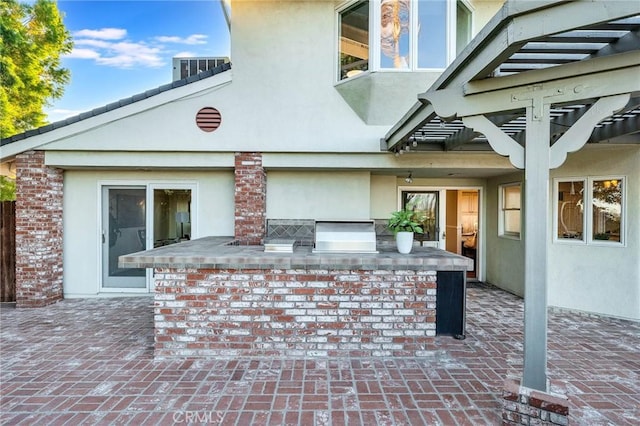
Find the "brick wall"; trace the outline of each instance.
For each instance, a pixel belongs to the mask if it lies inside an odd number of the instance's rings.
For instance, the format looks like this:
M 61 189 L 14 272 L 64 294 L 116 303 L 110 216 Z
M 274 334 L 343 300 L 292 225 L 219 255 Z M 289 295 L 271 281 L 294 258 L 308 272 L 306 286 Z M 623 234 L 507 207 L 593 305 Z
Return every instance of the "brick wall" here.
M 262 153 L 235 153 L 235 237 L 240 244 L 255 245 L 262 245 L 266 230 L 266 175 L 262 165 Z
M 535 390 L 530 389 L 520 386 L 515 380 L 506 380 L 503 392 L 503 425 L 543 425 L 547 426 L 556 425 L 567 425 L 569 416 L 568 401 L 564 396 L 553 395 Z
M 155 351 L 158 358 L 265 356 L 316 357 L 422 356 L 435 335 L 436 289 L 436 271 L 353 270 L 349 271 L 307 270 L 269 270 L 169 269 L 157 268 L 155 272 L 156 281 L 155 302 Z
M 44 164 L 44 151 L 29 151 L 16 156 L 16 301 L 18 307 L 38 307 L 53 303 L 63 297 L 62 279 L 63 233 L 62 217 L 63 205 L 63 170 L 50 168 Z

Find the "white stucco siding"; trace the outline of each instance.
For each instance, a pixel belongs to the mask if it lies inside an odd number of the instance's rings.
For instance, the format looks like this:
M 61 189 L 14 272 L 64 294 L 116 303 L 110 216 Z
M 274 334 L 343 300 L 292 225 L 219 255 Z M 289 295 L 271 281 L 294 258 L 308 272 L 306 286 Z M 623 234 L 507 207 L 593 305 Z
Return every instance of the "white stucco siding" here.
M 553 178 L 578 178 L 620 176 L 626 178 L 625 218 L 626 222 L 625 245 L 606 245 L 554 242 L 551 227 L 548 232 L 548 305 L 563 308 L 637 320 L 640 319 L 640 200 L 640 147 L 631 145 L 588 146 L 577 152 L 569 155 L 566 162 L 560 168 L 551 171 L 549 186 L 550 201 L 549 212 L 549 225 L 555 220 L 553 200 L 554 195 Z M 524 295 L 524 241 L 498 237 L 498 184 L 518 181 L 521 177 L 514 175 L 489 180 L 487 195 L 487 281 L 518 295 Z
M 562 167 L 552 172 L 552 178 L 573 177 L 622 176 L 626 177 L 626 242 L 624 246 L 606 246 L 558 243 L 551 243 L 549 255 L 550 260 L 549 275 L 549 305 L 637 320 L 640 318 L 640 146 L 608 146 L 606 147 L 589 147 L 570 155 Z
M 505 2 L 504 0 L 467 0 L 463 2 L 471 7 L 473 15 L 473 27 L 474 35 L 482 29 L 497 12 L 498 12 Z
M 197 154 L 186 152 L 165 152 L 103 151 L 99 152 L 93 151 L 47 151 L 45 155 L 45 162 L 48 166 L 63 169 L 84 169 L 93 168 L 129 170 L 171 169 L 190 170 L 234 169 L 234 152 L 220 153 L 215 152 L 205 153 L 201 152 Z
M 46 149 L 50 151 L 60 150 L 97 151 L 211 151 L 228 150 L 232 145 L 228 140 L 229 129 L 225 125 L 225 117 L 233 101 L 229 93 L 229 79 L 221 80 L 217 75 L 193 84 L 199 91 L 181 91 L 187 85 L 92 118 L 61 128 L 60 132 L 67 132 L 55 141 L 46 145 Z M 197 127 L 195 119 L 197 112 L 203 107 L 215 107 L 221 112 L 223 123 L 215 132 L 204 132 Z M 52 132 L 51 136 L 59 136 Z M 173 92 L 173 98 L 168 96 Z
M 337 66 L 335 9 L 333 2 L 303 2 L 285 1 L 277 2 L 241 1 L 234 4 L 231 34 L 232 44 L 231 49 L 234 71 L 233 92 L 237 113 L 230 112 L 227 124 L 232 127 L 243 150 L 279 151 L 380 152 L 379 139 L 391 126 L 367 126 L 342 98 L 334 87 Z
M 370 198 L 371 202 L 371 209 L 370 216 L 374 219 L 388 219 L 393 211 L 397 210 L 397 179 L 395 175 L 372 175 L 371 178 Z
M 412 184 L 405 181 L 406 175 L 402 177 L 398 177 L 394 175 L 371 175 L 371 217 L 377 219 L 388 219 L 394 211 L 398 210 L 400 201 L 400 193 L 403 191 L 410 191 L 414 190 L 418 191 L 429 190 L 449 189 L 454 190 L 464 188 L 480 188 L 484 191 L 486 183 L 485 179 L 465 178 L 418 178 L 414 177 Z M 440 200 L 441 204 L 446 200 Z
M 370 176 L 368 172 L 343 172 L 337 171 L 327 172 L 269 171 L 267 175 L 267 219 L 369 219 Z
M 107 183 L 111 185 L 145 185 L 151 183 L 166 183 L 168 187 L 173 183 L 188 183 L 197 182 L 197 196 L 193 202 L 197 209 L 197 237 L 216 235 L 234 235 L 234 177 L 231 171 L 203 172 L 174 172 L 170 171 L 154 172 L 90 171 L 66 170 L 64 176 L 63 251 L 63 285 L 65 297 L 79 297 L 99 294 L 102 261 L 101 257 L 101 183 Z

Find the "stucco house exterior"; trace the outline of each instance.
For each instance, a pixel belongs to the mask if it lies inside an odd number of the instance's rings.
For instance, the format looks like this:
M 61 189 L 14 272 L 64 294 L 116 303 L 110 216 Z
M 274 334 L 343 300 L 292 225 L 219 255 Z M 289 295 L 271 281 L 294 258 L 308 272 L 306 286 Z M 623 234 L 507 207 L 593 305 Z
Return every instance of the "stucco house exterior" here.
M 308 224 L 318 219 L 375 219 L 382 229 L 390 213 L 417 199 L 429 217 L 428 232 L 420 243 L 474 257 L 476 270 L 469 276 L 525 296 L 525 282 L 545 274 L 544 305 L 640 321 L 640 253 L 639 8 L 634 2 L 520 2 L 449 0 L 427 2 L 351 1 L 265 1 L 233 0 L 230 7 L 231 63 L 128 98 L 64 121 L 1 140 L 3 172 L 17 175 L 17 306 L 41 306 L 66 297 L 105 297 L 154 292 L 152 271 L 117 268 L 118 255 L 206 236 L 234 236 L 240 243 L 253 244 L 284 234 L 306 237 Z M 540 161 L 525 153 L 525 146 L 535 146 L 525 135 L 546 133 L 526 126 L 540 120 L 526 111 L 551 117 Z M 542 259 L 530 259 L 529 265 L 543 265 L 546 272 L 526 269 L 526 253 L 542 253 Z M 549 170 L 528 176 L 527 170 Z M 528 252 L 526 239 L 535 240 Z

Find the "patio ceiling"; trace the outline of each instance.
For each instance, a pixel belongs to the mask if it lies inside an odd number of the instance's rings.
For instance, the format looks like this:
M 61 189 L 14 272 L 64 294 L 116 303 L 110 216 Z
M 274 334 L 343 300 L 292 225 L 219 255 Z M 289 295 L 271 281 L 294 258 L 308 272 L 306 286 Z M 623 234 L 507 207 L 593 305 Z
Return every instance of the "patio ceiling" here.
M 587 143 L 640 143 L 640 42 L 640 2 L 602 0 L 580 1 L 507 2 L 501 10 L 432 86 L 427 92 L 418 95 L 419 100 L 387 134 L 381 141 L 381 150 L 401 154 L 412 151 L 486 151 L 492 149 L 484 135 L 465 126 L 459 116 L 439 117 L 429 99 L 436 92 L 458 87 L 464 96 L 516 87 L 530 87 L 554 80 L 569 79 L 576 76 L 592 76 L 596 80 L 599 72 L 625 69 L 627 84 L 623 90 L 631 93 L 629 102 L 620 111 L 597 123 Z M 551 145 L 596 103 L 599 97 L 619 93 L 612 87 L 611 92 L 583 99 L 579 96 L 559 97 L 558 103 L 551 105 Z M 478 110 L 506 134 L 524 146 L 526 131 L 525 108 L 506 103 L 502 109 Z

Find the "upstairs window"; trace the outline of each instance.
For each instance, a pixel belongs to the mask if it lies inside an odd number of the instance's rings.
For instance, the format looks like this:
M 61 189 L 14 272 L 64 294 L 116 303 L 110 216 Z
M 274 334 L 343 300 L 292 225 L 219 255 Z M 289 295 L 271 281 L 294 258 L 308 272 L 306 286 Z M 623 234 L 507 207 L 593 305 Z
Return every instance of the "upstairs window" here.
M 350 2 L 338 9 L 339 31 L 339 50 L 340 62 L 339 81 L 348 78 L 367 70 L 409 70 L 444 69 L 453 59 L 470 42 L 472 30 L 472 11 L 462 0 L 372 0 Z
M 339 22 L 339 79 L 341 80 L 358 74 L 369 69 L 369 1 L 359 1 L 338 12 Z
M 380 9 L 380 69 L 387 69 L 445 68 L 447 61 L 446 37 L 447 19 L 447 0 L 423 0 L 419 1 L 401 0 L 378 0 Z
M 466 46 L 472 40 L 472 13 L 470 7 L 462 1 L 457 1 L 456 8 L 456 55 L 459 55 Z

